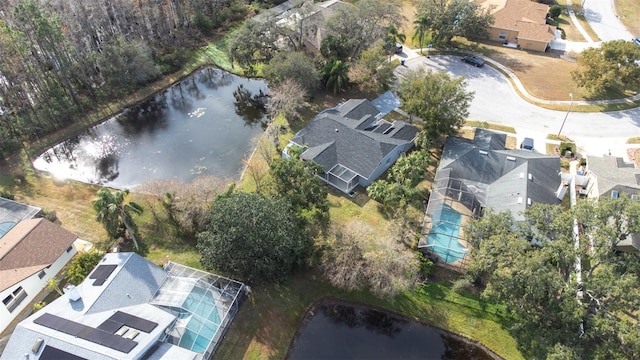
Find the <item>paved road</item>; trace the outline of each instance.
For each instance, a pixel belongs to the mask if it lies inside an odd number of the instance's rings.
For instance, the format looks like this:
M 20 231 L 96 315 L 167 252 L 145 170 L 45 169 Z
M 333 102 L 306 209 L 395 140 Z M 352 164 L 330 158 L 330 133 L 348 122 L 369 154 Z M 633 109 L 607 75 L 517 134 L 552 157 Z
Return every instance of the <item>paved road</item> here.
M 585 16 L 590 25 L 602 41 L 608 41 L 620 39 L 627 40 L 631 40 L 632 36 L 626 29 L 618 18 L 613 5 L 613 0 L 584 0 L 583 8 Z M 638 14 L 633 15 L 638 17 Z
M 567 111 L 555 111 L 541 108 L 525 101 L 516 93 L 511 85 L 501 73 L 489 66 L 476 68 L 460 61 L 458 56 L 432 56 L 428 58 L 421 56 L 407 58 L 404 67 L 399 67 L 395 72 L 400 75 L 410 69 L 424 68 L 447 72 L 455 76 L 464 76 L 467 80 L 469 89 L 476 93 L 470 108 L 469 119 L 507 125 L 516 128 L 519 139 L 526 136 L 535 138 L 537 144 L 544 143 L 547 134 L 556 134 L 560 129 Z M 595 155 L 601 155 L 610 151 L 615 155 L 623 155 L 626 151 L 625 139 L 634 136 L 640 136 L 640 108 L 630 110 L 605 113 L 569 113 L 561 134 L 570 136 L 584 152 Z

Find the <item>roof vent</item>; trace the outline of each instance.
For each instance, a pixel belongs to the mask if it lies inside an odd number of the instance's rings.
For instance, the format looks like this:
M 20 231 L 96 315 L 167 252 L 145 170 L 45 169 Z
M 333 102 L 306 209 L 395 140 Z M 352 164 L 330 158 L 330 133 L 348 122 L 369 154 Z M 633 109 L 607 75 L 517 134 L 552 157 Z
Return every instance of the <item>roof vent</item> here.
M 516 159 L 517 158 L 510 156 L 508 156 L 505 158 L 509 161 L 515 161 Z
M 532 201 L 531 198 L 527 198 L 527 205 L 531 206 L 532 205 Z
M 37 339 L 32 348 L 32 352 L 36 354 L 38 353 L 44 341 L 42 338 L 37 338 Z
M 64 286 L 63 291 L 69 299 L 69 300 L 74 302 L 80 299 L 81 297 L 79 292 L 75 285 L 68 283 Z
M 488 155 L 488 152 L 484 150 L 479 150 L 479 153 L 482 155 Z
M 520 172 L 519 177 L 521 179 L 525 178 L 524 177 L 524 173 L 522 172 Z
M 336 128 L 335 131 L 336 133 L 340 131 Z
M 531 181 L 533 181 L 533 175 L 530 173 L 528 173 L 528 179 Z
M 523 198 L 522 197 L 518 197 L 517 202 L 518 204 L 522 204 L 523 200 Z

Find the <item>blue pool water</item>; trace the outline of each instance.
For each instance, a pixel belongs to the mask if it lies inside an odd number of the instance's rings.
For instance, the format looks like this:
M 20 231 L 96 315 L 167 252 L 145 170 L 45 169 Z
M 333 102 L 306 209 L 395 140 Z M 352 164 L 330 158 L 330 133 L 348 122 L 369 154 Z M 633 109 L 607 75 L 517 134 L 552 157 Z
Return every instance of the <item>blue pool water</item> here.
M 215 301 L 211 293 L 205 289 L 195 286 L 185 300 L 182 306 L 193 314 L 187 325 L 183 336 L 180 341 L 179 346 L 196 352 L 203 353 L 206 349 L 217 330 L 220 324 L 220 319 L 218 311 L 215 305 Z
M 6 221 L 8 222 L 4 222 L 0 223 L 0 238 L 2 237 L 13 228 L 16 224 L 17 223 L 10 221 Z
M 467 249 L 456 239 L 458 238 L 462 215 L 448 205 L 444 204 L 442 208 L 439 217 L 434 215 L 434 220 L 432 228 L 427 237 L 426 242 L 429 248 L 434 252 L 447 264 L 462 260 L 465 256 Z

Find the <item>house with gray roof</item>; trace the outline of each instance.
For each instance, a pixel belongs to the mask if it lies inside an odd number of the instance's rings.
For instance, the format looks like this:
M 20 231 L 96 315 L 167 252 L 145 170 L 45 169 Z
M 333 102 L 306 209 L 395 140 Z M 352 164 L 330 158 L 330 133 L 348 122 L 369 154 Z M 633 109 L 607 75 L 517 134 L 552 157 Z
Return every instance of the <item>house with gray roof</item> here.
M 481 216 L 483 209 L 490 208 L 495 212 L 510 211 L 516 220 L 524 220 L 523 212 L 534 203 L 559 204 L 563 194 L 560 173 L 559 157 L 544 155 L 533 151 L 517 149 L 505 149 L 506 135 L 493 132 L 483 129 L 476 129 L 475 137 L 471 140 L 458 137 L 450 137 L 446 140 L 427 208 L 425 226 L 418 246 L 433 251 L 446 263 L 457 263 L 465 258 L 467 247 L 463 240 L 462 226 L 465 222 L 465 218 Z
M 69 285 L 64 288 L 65 294 L 31 315 L 17 325 L 0 359 L 39 359 L 43 360 L 64 359 L 207 359 L 211 357 L 224 332 L 235 314 L 245 293 L 245 286 L 240 282 L 170 262 L 162 268 L 134 253 L 108 253 L 88 277 L 78 286 Z
M 410 149 L 419 130 L 414 126 L 402 121 L 389 122 L 382 117 L 387 113 L 381 112 L 367 99 L 352 99 L 333 108 L 322 111 L 305 127 L 296 133 L 283 152 L 283 157 L 290 157 L 289 150 L 297 148 L 302 152 L 300 156 L 303 160 L 315 162 L 322 167 L 323 173 L 319 175 L 324 181 L 341 191 L 348 194 L 358 186 L 366 187 L 374 181 L 396 161 L 398 157 Z
M 603 196 L 618 198 L 622 193 L 636 199 L 640 196 L 640 169 L 636 168 L 634 164 L 625 162 L 623 158 L 609 155 L 603 155 L 602 157 L 592 156 L 587 156 L 586 176 L 588 179 L 588 183 L 586 187 L 587 196 L 595 198 Z

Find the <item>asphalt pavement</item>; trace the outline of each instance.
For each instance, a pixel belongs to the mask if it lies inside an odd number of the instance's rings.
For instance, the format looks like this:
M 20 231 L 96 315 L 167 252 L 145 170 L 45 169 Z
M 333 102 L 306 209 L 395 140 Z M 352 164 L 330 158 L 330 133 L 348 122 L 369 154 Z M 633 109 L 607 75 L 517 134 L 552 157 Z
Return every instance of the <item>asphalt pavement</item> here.
M 421 68 L 446 72 L 453 76 L 461 76 L 466 79 L 468 89 L 474 92 L 474 98 L 469 109 L 469 119 L 510 126 L 516 129 L 518 141 L 525 137 L 532 137 L 536 142 L 536 146 L 543 153 L 547 134 L 558 134 L 563 123 L 562 134 L 573 139 L 584 153 L 595 155 L 610 153 L 620 156 L 626 155 L 628 137 L 640 136 L 640 109 L 635 109 L 603 113 L 599 112 L 588 113 L 547 110 L 525 101 L 518 95 L 511 84 L 503 74 L 490 66 L 478 68 L 460 61 L 460 57 L 451 55 L 421 56 L 410 49 L 405 48 L 405 52 L 398 57 L 405 60 L 405 65 L 397 67 L 396 74 L 401 77 L 408 70 Z M 568 108 L 569 102 L 559 102 Z
M 594 31 L 602 41 L 608 41 L 620 39 L 625 40 L 631 40 L 632 36 L 620 21 L 615 11 L 613 0 L 583 0 L 583 11 L 585 17 Z

